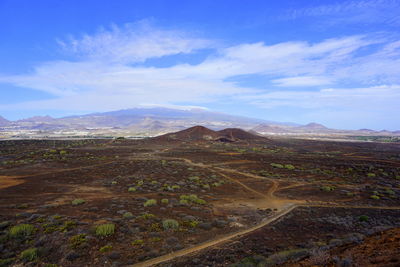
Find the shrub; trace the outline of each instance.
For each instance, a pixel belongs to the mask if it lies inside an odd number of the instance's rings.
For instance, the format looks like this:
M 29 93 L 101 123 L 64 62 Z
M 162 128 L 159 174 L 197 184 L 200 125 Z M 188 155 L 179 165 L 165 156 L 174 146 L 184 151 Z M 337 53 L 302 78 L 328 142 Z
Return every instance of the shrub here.
M 180 189 L 180 186 L 178 185 L 172 185 L 172 187 L 171 187 L 173 190 L 178 189 Z
M 161 199 L 161 203 L 164 204 L 168 204 L 169 202 L 169 200 L 167 199 Z
M 87 240 L 86 239 L 86 235 L 84 234 L 79 234 L 74 236 L 73 236 L 69 239 L 69 243 L 71 248 L 76 249 L 80 247 L 84 244 L 85 244 Z
M 167 230 L 174 229 L 174 230 L 179 228 L 179 224 L 178 221 L 177 221 L 173 219 L 165 219 L 167 220 L 163 220 L 162 224 L 164 229 Z
M 142 239 L 138 239 L 133 241 L 132 240 L 131 245 L 136 246 L 140 246 L 144 245 L 144 241 Z
M 85 200 L 83 199 L 75 199 L 70 203 L 75 206 L 77 205 L 80 205 L 85 203 Z
M 153 243 L 160 242 L 161 240 L 161 238 L 157 237 L 152 237 L 154 238 L 150 238 L 149 241 Z
M 332 186 L 322 186 L 320 189 L 325 192 L 329 192 L 334 190 L 336 188 Z
M 379 200 L 381 198 L 379 196 L 375 195 L 371 195 L 370 198 L 375 200 Z
M 392 196 L 396 194 L 392 189 L 387 189 L 386 188 L 385 193 L 391 195 Z
M 155 199 L 150 199 L 148 200 L 144 203 L 144 207 L 153 206 L 157 205 L 157 200 Z
M 202 187 L 204 189 L 210 189 L 210 185 L 208 184 L 203 184 Z
M 181 195 L 180 198 L 181 201 L 180 202 L 181 204 L 185 203 L 188 204 L 189 202 L 203 205 L 206 204 L 206 201 L 197 197 L 197 195 L 193 194 L 189 195 Z M 185 201 L 187 202 L 184 202 Z
M 112 245 L 106 245 L 102 247 L 99 249 L 99 252 L 103 252 L 102 253 L 111 251 L 113 249 Z
M 373 173 L 369 173 L 368 172 L 367 177 L 371 178 L 376 177 L 376 174 Z
M 61 227 L 60 225 L 59 231 L 62 232 L 68 232 L 66 231 L 70 230 L 76 226 L 76 222 L 72 221 L 65 221 Z
M 292 165 L 290 164 L 285 164 L 284 167 L 289 170 L 292 170 L 296 168 Z
M 275 168 L 284 168 L 284 166 L 282 164 L 272 163 L 270 165 Z
M 110 223 L 109 224 L 105 224 L 99 225 L 96 227 L 96 235 L 102 237 L 110 236 L 110 235 L 114 234 L 115 229 L 115 225 Z
M 25 237 L 29 236 L 33 234 L 35 230 L 34 226 L 29 224 L 21 224 L 12 227 L 9 232 L 10 237 L 14 238 L 18 238 Z
M 22 260 L 27 261 L 33 261 L 37 259 L 38 257 L 38 252 L 37 248 L 30 248 L 21 252 L 20 257 Z
M 365 222 L 369 220 L 369 217 L 365 215 L 361 215 L 360 217 L 359 215 L 359 221 L 361 222 Z
M 113 181 L 112 180 L 111 185 L 116 185 L 117 183 L 117 181 Z
M 123 218 L 128 219 L 132 219 L 134 217 L 132 213 L 130 212 L 126 212 L 123 214 Z
M 0 267 L 5 267 L 11 265 L 12 263 L 15 259 L 13 258 L 10 258 L 6 259 L 0 259 Z
M 192 221 L 186 221 L 183 223 L 185 227 L 186 226 L 192 228 L 196 228 L 198 226 L 199 222 L 194 220 Z
M 137 191 L 136 187 L 129 187 L 128 190 L 128 192 L 136 192 Z
M 141 219 L 146 219 L 144 220 L 152 219 L 156 217 L 154 214 L 149 213 L 145 213 L 143 214 L 138 218 Z
M 161 228 L 159 223 L 152 223 L 149 228 L 148 230 L 151 232 L 161 232 Z

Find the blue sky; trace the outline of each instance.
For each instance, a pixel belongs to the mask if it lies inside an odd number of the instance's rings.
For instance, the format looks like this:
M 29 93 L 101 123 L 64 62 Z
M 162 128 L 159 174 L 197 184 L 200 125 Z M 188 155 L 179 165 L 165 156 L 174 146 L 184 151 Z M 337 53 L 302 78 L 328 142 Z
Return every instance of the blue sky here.
M 295 0 L 291 1 L 214 1 L 151 1 L 120 1 L 0 0 L 0 115 L 12 120 L 38 115 L 63 116 L 136 107 L 163 106 L 182 108 L 199 107 L 222 112 L 271 120 L 301 123 L 318 122 L 333 128 L 351 129 L 366 128 L 395 130 L 400 129 L 400 0 L 326 1 Z

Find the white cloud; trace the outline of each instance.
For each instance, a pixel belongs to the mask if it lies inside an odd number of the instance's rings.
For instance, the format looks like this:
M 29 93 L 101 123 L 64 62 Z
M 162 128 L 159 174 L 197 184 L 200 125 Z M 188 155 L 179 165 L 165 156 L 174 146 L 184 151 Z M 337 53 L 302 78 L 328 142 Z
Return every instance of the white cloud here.
M 288 106 L 306 108 L 342 107 L 367 110 L 377 101 L 386 109 L 397 107 L 399 87 L 389 84 L 400 84 L 400 41 L 395 40 L 373 39 L 366 36 L 352 36 L 328 39 L 317 43 L 301 42 L 285 42 L 269 45 L 262 42 L 241 44 L 216 49 L 214 41 L 195 38 L 181 32 L 155 29 L 150 27 L 126 26 L 121 28 L 117 27 L 81 38 L 72 38 L 67 42 L 62 42 L 63 47 L 78 56 L 74 61 L 61 61 L 45 62 L 37 66 L 32 73 L 16 75 L 0 76 L 0 82 L 47 92 L 53 95 L 54 99 L 7 105 L 0 105 L 0 110 L 23 109 L 56 109 L 78 111 L 101 111 L 125 108 L 146 104 L 163 105 L 174 105 L 185 103 L 195 105 L 228 100 L 241 101 L 265 108 Z M 214 49 L 205 60 L 196 65 L 182 63 L 162 68 L 152 67 L 141 63 L 147 59 L 184 53 L 191 54 L 202 48 Z M 269 82 L 262 88 L 249 88 L 227 80 L 231 77 L 250 74 L 263 75 Z M 359 85 L 359 89 L 333 89 L 341 84 Z M 331 85 L 332 90 L 312 91 L 313 86 Z M 294 92 L 287 90 L 292 87 L 300 87 Z
M 305 17 L 322 18 L 317 24 L 328 25 L 335 25 L 339 24 L 343 25 L 350 24 L 363 23 L 363 25 L 379 23 L 383 23 L 387 26 L 400 26 L 400 19 L 398 13 L 400 6 L 399 0 L 357 0 L 355 1 L 344 1 L 322 5 L 315 5 L 311 7 L 297 9 L 288 11 L 288 13 L 282 18 L 287 19 L 296 19 Z
M 298 107 L 308 109 L 333 108 L 339 111 L 343 109 L 356 110 L 389 110 L 392 112 L 399 108 L 396 103 L 400 103 L 400 85 L 384 85 L 382 86 L 378 86 L 348 89 L 348 88 L 335 89 L 331 88 L 323 89 L 316 91 L 278 91 L 250 96 L 245 96 L 246 99 L 258 106 L 264 108 L 289 107 Z
M 292 77 L 272 80 L 272 83 L 278 86 L 285 87 L 302 87 L 317 86 L 330 84 L 331 82 L 328 78 L 324 77 L 308 76 L 299 76 L 297 77 Z
M 106 61 L 110 62 L 123 63 L 143 62 L 147 59 L 182 53 L 190 53 L 198 49 L 209 47 L 213 44 L 208 40 L 198 38 L 194 38 L 183 32 L 170 30 L 159 30 L 152 27 L 146 22 L 131 24 L 125 24 L 122 28 L 113 24 L 110 30 L 103 29 L 92 35 L 85 34 L 81 38 L 71 37 L 67 40 L 58 40 L 58 42 L 64 50 L 80 56 L 85 59 Z

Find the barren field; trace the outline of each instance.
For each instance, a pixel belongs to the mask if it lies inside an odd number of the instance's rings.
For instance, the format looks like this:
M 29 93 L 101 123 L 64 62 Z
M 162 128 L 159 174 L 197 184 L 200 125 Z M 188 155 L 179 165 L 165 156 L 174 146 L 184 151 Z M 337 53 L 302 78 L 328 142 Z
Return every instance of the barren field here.
M 400 229 L 400 143 L 338 142 L 282 139 L 278 140 L 242 138 L 233 142 L 198 140 L 191 138 L 184 140 L 158 138 L 139 140 L 90 140 L 72 141 L 36 140 L 0 141 L 0 266 L 182 266 L 350 266 L 400 266 L 398 242 L 387 240 L 390 232 Z M 380 248 L 380 243 L 388 252 L 380 258 L 373 257 L 367 262 L 361 255 Z M 354 256 L 344 253 L 346 249 L 354 249 Z M 386 240 L 374 244 L 370 238 Z

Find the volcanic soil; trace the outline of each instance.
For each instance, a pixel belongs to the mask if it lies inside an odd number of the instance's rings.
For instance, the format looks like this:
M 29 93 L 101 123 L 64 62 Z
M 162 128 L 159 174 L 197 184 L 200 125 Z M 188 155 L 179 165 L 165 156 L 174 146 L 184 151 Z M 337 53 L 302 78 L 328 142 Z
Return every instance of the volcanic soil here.
M 357 264 L 364 257 L 368 258 L 373 246 L 372 240 L 384 240 L 376 243 L 383 246 L 391 233 L 400 227 L 400 143 L 337 142 L 264 138 L 239 129 L 216 131 L 197 126 L 180 132 L 142 140 L 115 139 L 111 140 L 16 140 L 0 141 L 0 266 L 93 266 L 231 266 L 282 266 L 305 266 L 331 264 Z M 371 254 L 369 264 L 388 262 L 396 263 L 396 256 L 379 259 Z M 343 247 L 355 250 L 355 256 L 351 259 Z M 384 246 L 393 255 L 398 246 Z

